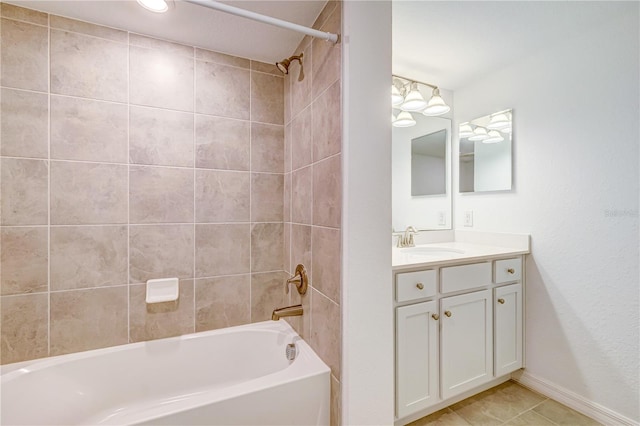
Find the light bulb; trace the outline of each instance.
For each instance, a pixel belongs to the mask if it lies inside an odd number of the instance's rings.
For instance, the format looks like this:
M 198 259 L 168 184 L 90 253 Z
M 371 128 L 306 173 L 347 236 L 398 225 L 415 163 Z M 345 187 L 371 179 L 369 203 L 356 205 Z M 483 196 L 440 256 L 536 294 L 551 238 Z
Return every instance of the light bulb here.
M 432 96 L 423 112 L 424 116 L 435 116 L 444 114 L 450 111 L 450 107 L 446 104 L 440 95 L 438 88 L 434 88 Z
M 401 111 L 398 115 L 394 122 L 392 124 L 396 127 L 410 127 L 415 125 L 416 123 L 412 116 L 409 112 L 405 111 Z
M 411 90 L 406 96 L 403 103 L 401 105 L 401 109 L 405 111 L 419 111 L 425 108 L 427 104 L 422 95 L 419 91 L 415 82 L 411 84 Z

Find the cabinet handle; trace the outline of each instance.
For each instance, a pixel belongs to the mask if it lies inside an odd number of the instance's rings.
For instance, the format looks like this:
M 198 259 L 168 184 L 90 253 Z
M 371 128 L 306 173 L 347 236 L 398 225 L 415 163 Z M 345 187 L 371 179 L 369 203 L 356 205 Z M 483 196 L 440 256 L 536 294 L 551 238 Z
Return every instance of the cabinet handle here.
M 501 298 L 500 297 L 497 301 L 499 302 L 497 303 L 503 304 L 505 303 L 505 299 Z
M 452 315 L 453 314 L 449 311 L 445 311 L 445 315 L 448 317 L 451 317 Z
M 432 318 L 437 321 L 438 319 L 439 321 L 439 315 L 437 314 L 432 314 Z
M 422 283 L 417 283 L 416 286 L 419 290 L 423 290 L 424 286 Z
M 507 271 L 509 274 L 513 274 L 515 273 L 515 269 L 514 268 L 511 268 L 507 269 Z

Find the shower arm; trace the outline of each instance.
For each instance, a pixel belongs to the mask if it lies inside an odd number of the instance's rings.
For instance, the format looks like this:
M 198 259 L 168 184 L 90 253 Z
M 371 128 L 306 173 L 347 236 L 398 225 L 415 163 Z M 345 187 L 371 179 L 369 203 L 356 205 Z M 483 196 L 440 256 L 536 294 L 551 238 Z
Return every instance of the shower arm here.
M 232 6 L 213 0 L 185 0 L 183 1 L 201 6 L 220 11 L 275 26 L 295 31 L 336 44 L 339 42 L 339 34 L 325 32 L 317 30 L 297 24 L 276 18 L 239 8 Z

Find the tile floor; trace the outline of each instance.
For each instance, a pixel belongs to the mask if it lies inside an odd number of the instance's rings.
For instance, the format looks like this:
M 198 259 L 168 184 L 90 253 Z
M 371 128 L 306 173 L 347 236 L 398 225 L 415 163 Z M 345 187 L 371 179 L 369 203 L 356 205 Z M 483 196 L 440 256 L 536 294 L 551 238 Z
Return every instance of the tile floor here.
M 557 402 L 523 387 L 511 380 L 502 384 L 409 424 L 408 426 L 438 426 L 445 425 L 449 426 L 482 425 L 492 426 L 497 425 L 518 426 L 529 425 L 534 426 L 557 425 L 584 426 L 598 425 L 601 424 Z

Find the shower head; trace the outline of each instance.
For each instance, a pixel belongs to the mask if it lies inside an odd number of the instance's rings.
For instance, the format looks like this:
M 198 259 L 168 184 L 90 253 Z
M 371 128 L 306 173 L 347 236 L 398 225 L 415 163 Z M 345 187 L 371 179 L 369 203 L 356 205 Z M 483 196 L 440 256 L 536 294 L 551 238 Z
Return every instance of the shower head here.
M 298 81 L 302 81 L 304 79 L 303 62 L 302 64 L 303 53 L 300 53 L 300 55 L 294 55 L 279 62 L 275 62 L 277 67 L 283 74 L 287 75 L 289 72 L 289 67 L 292 61 L 298 61 L 300 65 L 300 72 L 299 76 Z

